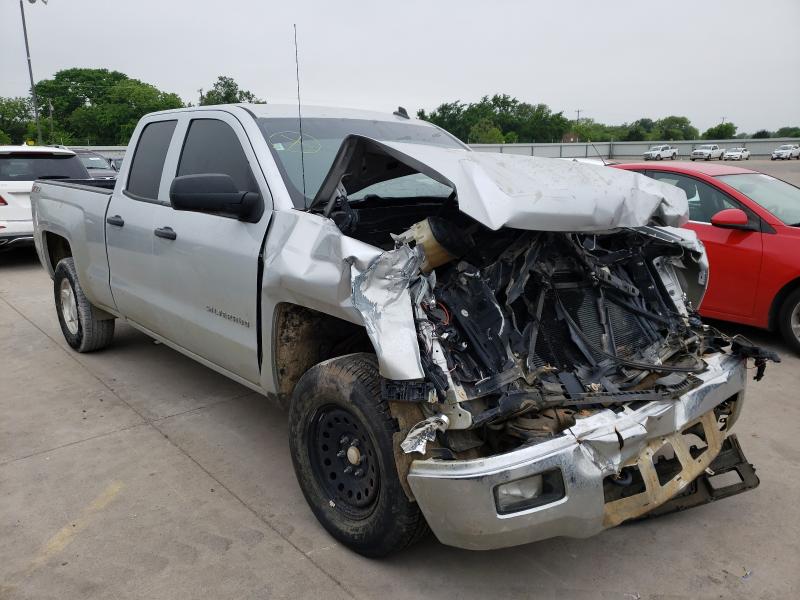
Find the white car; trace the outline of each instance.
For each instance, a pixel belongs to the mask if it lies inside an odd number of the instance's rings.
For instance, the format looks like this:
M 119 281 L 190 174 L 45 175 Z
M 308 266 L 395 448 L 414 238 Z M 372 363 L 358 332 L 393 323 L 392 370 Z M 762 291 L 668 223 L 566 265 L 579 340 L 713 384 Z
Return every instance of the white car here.
M 27 245 L 33 245 L 33 225 L 29 195 L 33 184 L 36 179 L 89 179 L 89 174 L 73 151 L 54 147 L 38 146 L 23 146 L 0 145 L 0 250 Z
M 749 160 L 750 156 L 750 151 L 746 148 L 740 147 L 738 148 L 731 148 L 726 150 L 723 157 L 724 160 Z
M 800 147 L 796 144 L 784 144 L 773 151 L 771 155 L 771 160 L 781 159 L 785 160 L 789 160 L 793 158 L 800 160 Z
M 717 144 L 704 144 L 693 150 L 690 156 L 691 162 L 699 159 L 704 160 L 709 160 L 716 159 L 723 160 L 724 152 Z
M 669 145 L 657 145 L 652 147 L 647 151 L 643 155 L 644 160 L 662 160 L 666 158 L 672 160 L 676 158 L 678 153 L 677 148 L 672 147 Z

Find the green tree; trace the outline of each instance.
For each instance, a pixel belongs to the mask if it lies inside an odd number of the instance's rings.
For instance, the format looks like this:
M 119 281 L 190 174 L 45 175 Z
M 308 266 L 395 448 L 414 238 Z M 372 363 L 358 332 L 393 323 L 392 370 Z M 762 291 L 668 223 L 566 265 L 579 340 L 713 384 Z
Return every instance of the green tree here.
M 722 123 L 706 130 L 703 135 L 703 139 L 730 139 L 735 136 L 737 128 L 733 123 L 729 122 L 727 123 Z
M 2 130 L 0 130 L 0 144 L 4 145 L 13 143 L 12 142 L 12 138 L 6 133 Z
M 773 135 L 767 130 L 762 129 L 755 132 L 752 137 L 756 139 L 760 139 L 769 138 Z
M 22 143 L 26 135 L 28 124 L 33 118 L 32 102 L 27 98 L 20 97 L 10 98 L 0 97 L 0 128 L 11 141 L 5 143 Z
M 656 120 L 650 133 L 648 138 L 652 140 L 664 140 L 669 141 L 698 139 L 699 134 L 698 129 L 693 126 L 688 118 L 683 116 L 676 116 L 672 115 Z
M 70 143 L 74 141 L 92 144 L 123 144 L 127 142 L 138 120 L 147 113 L 156 111 L 182 107 L 183 103 L 176 94 L 163 92 L 151 85 L 129 77 L 123 73 L 104 69 L 76 69 L 60 70 L 53 78 L 37 82 L 36 89 L 41 104 L 40 111 L 43 134 L 52 143 Z M 52 105 L 52 128 L 49 117 L 49 105 Z
M 225 76 L 219 76 L 217 80 L 213 85 L 211 90 L 205 94 L 201 94 L 200 105 L 213 105 L 237 103 L 265 103 L 265 101 L 259 99 L 251 92 L 247 90 L 241 89 L 233 78 Z
M 442 104 L 429 114 L 422 109 L 416 114 L 420 118 L 432 122 L 448 131 L 463 141 L 472 140 L 472 132 L 474 127 L 484 135 L 488 134 L 484 121 L 488 121 L 499 130 L 504 140 L 515 140 L 519 142 L 550 141 L 559 139 L 569 129 L 570 123 L 561 112 L 553 113 L 547 105 L 526 103 L 506 94 L 496 94 L 490 97 L 486 95 L 477 102 L 466 104 L 459 100 Z
M 468 141 L 471 143 L 488 143 L 501 144 L 505 142 L 504 136 L 501 130 L 497 127 L 488 119 L 482 119 L 471 127 Z
M 782 127 L 776 131 L 776 137 L 800 137 L 800 127 L 796 126 L 790 126 L 788 127 Z

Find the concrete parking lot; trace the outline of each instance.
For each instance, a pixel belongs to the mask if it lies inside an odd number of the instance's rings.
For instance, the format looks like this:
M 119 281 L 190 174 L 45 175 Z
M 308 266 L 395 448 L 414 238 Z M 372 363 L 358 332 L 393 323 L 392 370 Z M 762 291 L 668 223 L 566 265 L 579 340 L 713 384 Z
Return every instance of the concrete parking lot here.
M 758 470 L 762 485 L 753 491 L 681 513 L 616 528 L 588 540 L 557 539 L 499 551 L 476 553 L 442 546 L 432 536 L 400 555 L 375 562 L 355 555 L 331 539 L 312 517 L 294 477 L 287 442 L 286 414 L 265 399 L 119 322 L 113 347 L 94 354 L 76 354 L 65 344 L 53 307 L 52 284 L 31 250 L 0 255 L 0 599 L 93 598 L 460 598 L 799 598 L 800 514 L 800 357 L 791 354 L 776 334 L 720 323 L 782 353 L 783 364 L 769 366 L 764 381 L 750 383 L 749 400 L 736 429 L 745 453 Z M 752 160 L 744 164 L 800 184 L 800 161 L 785 163 Z

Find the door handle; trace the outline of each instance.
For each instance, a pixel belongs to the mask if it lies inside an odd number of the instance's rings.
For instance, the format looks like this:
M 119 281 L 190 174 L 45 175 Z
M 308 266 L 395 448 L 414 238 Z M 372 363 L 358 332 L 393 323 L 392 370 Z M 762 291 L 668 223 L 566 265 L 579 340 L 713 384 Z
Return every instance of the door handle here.
M 177 236 L 176 232 L 170 227 L 164 227 L 160 228 L 156 228 L 154 231 L 155 236 L 162 238 L 172 240 L 176 240 Z
M 121 227 L 124 225 L 124 221 L 122 217 L 118 215 L 113 215 L 115 216 L 108 217 L 106 220 L 107 223 L 114 226 Z

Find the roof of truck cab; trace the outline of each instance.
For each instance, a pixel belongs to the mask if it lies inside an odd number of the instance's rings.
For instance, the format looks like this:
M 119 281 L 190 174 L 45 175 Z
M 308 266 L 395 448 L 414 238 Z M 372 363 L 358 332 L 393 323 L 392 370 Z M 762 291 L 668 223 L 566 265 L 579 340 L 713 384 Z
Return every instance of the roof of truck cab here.
M 0 154 L 23 153 L 31 153 L 42 154 L 46 153 L 64 155 L 74 155 L 75 153 L 71 149 L 49 146 L 10 145 L 0 145 Z
M 638 170 L 659 170 L 680 172 L 687 173 L 698 173 L 713 177 L 724 175 L 755 173 L 753 170 L 726 164 L 700 162 L 702 163 L 688 162 L 682 161 L 680 162 L 656 163 L 650 162 L 628 163 L 617 165 L 616 168 Z
M 434 126 L 430 123 L 411 117 L 407 118 L 393 114 L 391 111 L 384 112 L 350 108 L 310 105 L 302 105 L 302 118 L 328 118 L 363 119 L 392 122 L 411 123 L 426 126 Z M 222 110 L 236 108 L 245 109 L 257 118 L 296 118 L 298 114 L 298 104 L 261 104 L 239 103 L 237 104 L 230 104 L 199 106 L 165 111 L 159 111 L 163 114 L 182 112 L 193 112 L 207 110 Z

